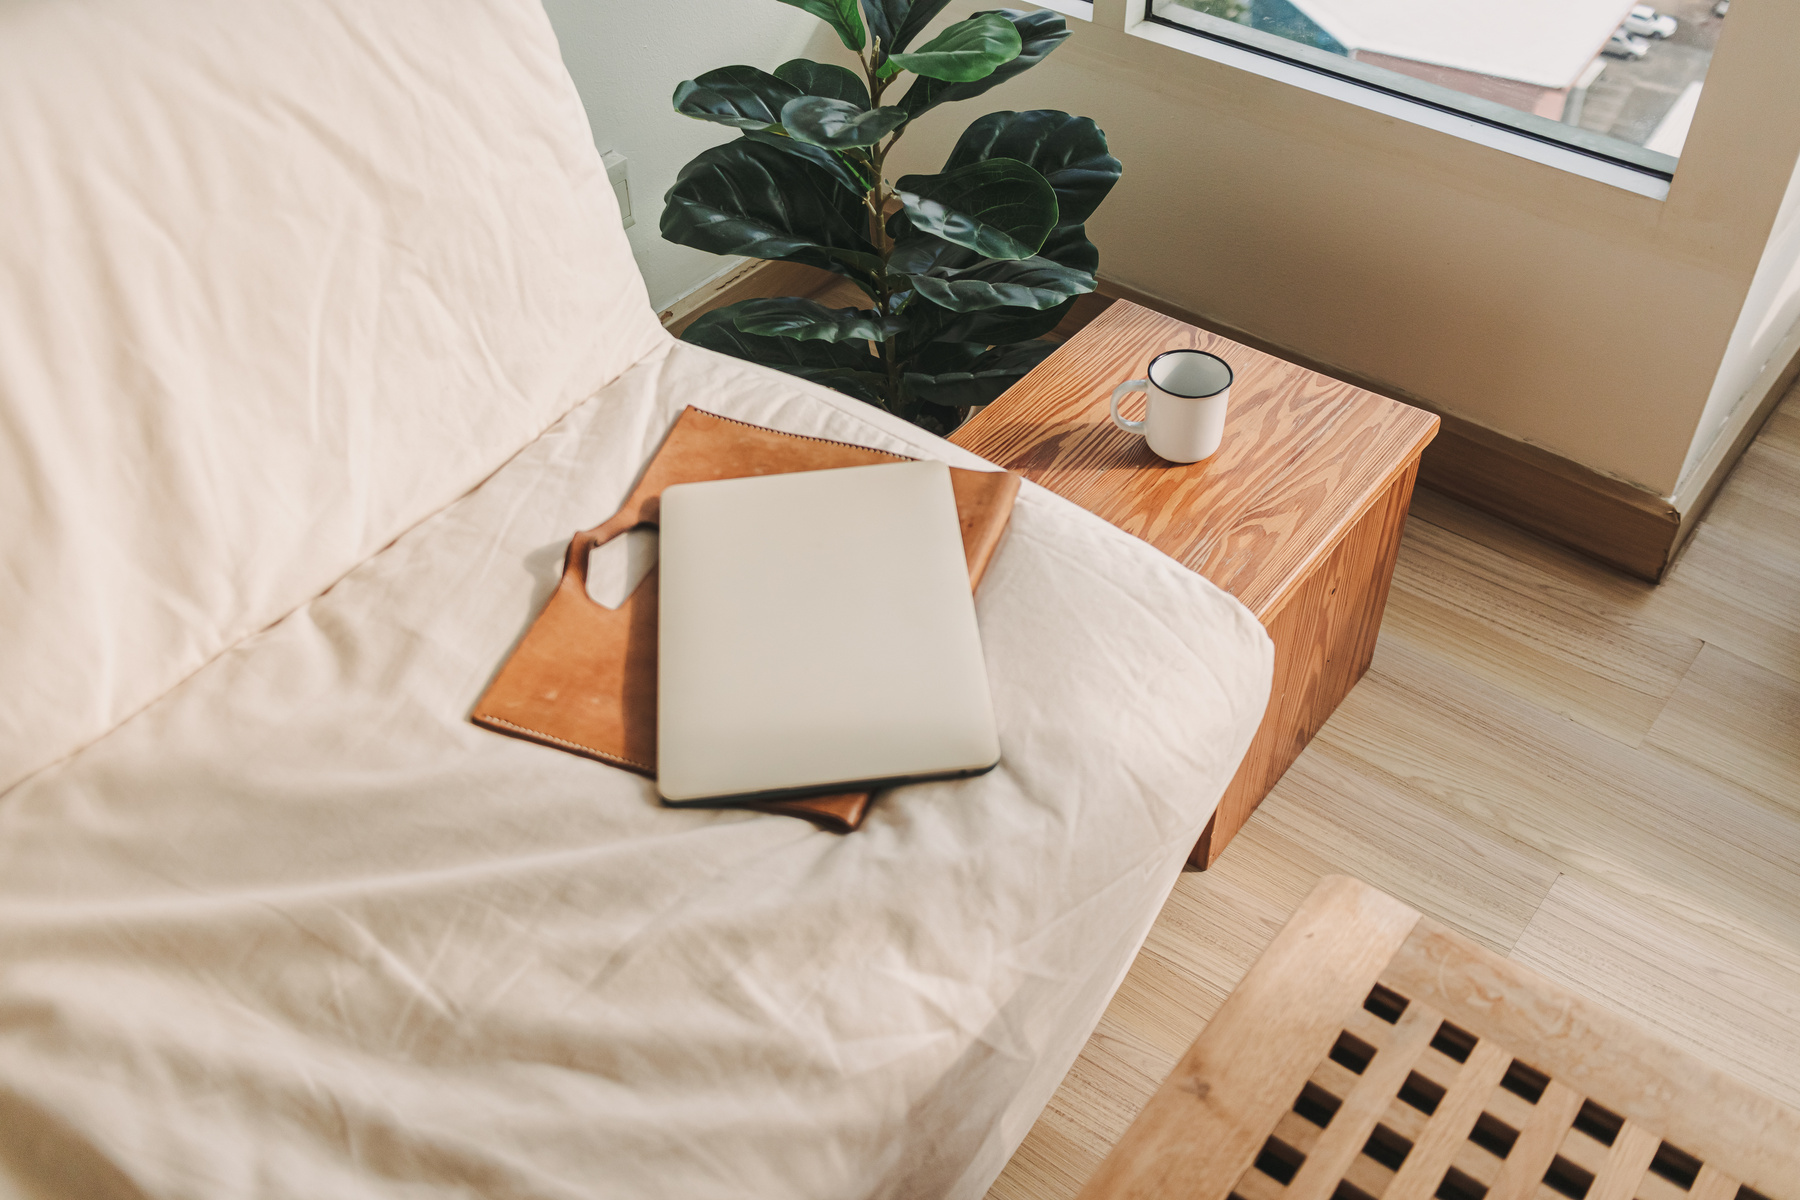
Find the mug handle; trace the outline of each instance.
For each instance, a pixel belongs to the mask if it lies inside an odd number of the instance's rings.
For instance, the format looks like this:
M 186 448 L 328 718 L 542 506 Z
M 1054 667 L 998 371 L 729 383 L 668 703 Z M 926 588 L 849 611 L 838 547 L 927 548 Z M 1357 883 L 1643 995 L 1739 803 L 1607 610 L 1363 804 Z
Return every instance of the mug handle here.
M 1120 413 L 1119 403 L 1124 396 L 1134 391 L 1147 391 L 1149 384 L 1148 379 L 1127 380 L 1112 391 L 1110 404 L 1112 419 L 1121 428 L 1128 432 L 1142 435 L 1145 431 L 1147 420 L 1134 421 L 1123 418 Z

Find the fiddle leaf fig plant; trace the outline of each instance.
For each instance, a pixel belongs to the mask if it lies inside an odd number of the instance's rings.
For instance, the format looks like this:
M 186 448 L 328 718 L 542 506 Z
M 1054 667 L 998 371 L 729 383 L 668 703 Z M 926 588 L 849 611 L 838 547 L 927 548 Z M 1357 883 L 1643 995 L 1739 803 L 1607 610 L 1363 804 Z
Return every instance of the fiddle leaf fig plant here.
M 660 232 L 672 241 L 720 254 L 803 263 L 842 275 L 865 294 L 868 306 L 832 309 L 800 296 L 750 300 L 708 312 L 686 329 L 685 340 L 833 387 L 940 434 L 954 430 L 971 408 L 992 401 L 1054 348 L 1044 340 L 1080 294 L 1094 290 L 1098 256 L 1084 225 L 1121 175 L 1095 122 L 1055 110 L 989 113 L 968 126 L 938 174 L 885 177 L 887 159 L 912 122 L 939 105 L 974 98 L 1039 62 L 1069 35 L 1063 18 L 1049 11 L 1003 9 L 976 13 L 913 47 L 949 0 L 781 0 L 823 19 L 860 62 L 861 71 L 798 58 L 767 72 L 752 66 L 727 66 L 680 83 L 672 98 L 677 113 L 740 130 L 739 138 L 708 150 L 687 164 L 666 196 Z

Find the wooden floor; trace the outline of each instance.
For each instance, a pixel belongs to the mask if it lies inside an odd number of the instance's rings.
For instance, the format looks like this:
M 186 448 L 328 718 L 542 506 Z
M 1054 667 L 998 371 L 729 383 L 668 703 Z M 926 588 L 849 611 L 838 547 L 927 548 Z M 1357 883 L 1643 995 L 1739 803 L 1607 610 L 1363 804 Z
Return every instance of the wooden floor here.
M 1072 1195 L 1313 884 L 1325 873 L 1351 874 L 1644 1025 L 1783 1101 L 1800 1107 L 1800 395 L 1790 394 L 1742 461 L 1667 580 L 1658 588 L 1629 579 L 1423 490 L 1416 494 L 1373 667 L 1209 872 L 1184 874 L 1092 1040 L 989 1196 L 1051 1200 Z

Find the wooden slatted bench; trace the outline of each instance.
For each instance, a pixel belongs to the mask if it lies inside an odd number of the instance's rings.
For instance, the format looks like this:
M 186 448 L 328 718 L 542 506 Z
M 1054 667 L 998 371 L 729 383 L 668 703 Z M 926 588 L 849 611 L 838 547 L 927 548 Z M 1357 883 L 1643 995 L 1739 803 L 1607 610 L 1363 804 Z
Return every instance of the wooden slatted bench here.
M 1800 1114 L 1354 880 L 1330 876 L 1319 885 L 1239 985 L 1079 1194 L 1085 1200 L 1800 1200 Z

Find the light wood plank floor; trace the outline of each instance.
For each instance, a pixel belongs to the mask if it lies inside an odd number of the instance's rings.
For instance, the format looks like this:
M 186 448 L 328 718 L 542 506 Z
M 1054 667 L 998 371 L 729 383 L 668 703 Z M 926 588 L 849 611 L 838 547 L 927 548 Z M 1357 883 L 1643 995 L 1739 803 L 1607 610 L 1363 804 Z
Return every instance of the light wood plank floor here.
M 1643 585 L 1425 491 L 1416 496 L 1373 667 L 1210 871 L 1184 873 L 1119 993 L 1061 1088 L 989 1195 L 997 1200 L 1055 1200 L 1072 1195 L 1316 880 L 1329 872 L 1357 876 L 1539 972 L 1627 1015 L 1781 1100 L 1800 1107 L 1800 391 L 1790 394 L 1740 464 L 1664 585 Z

